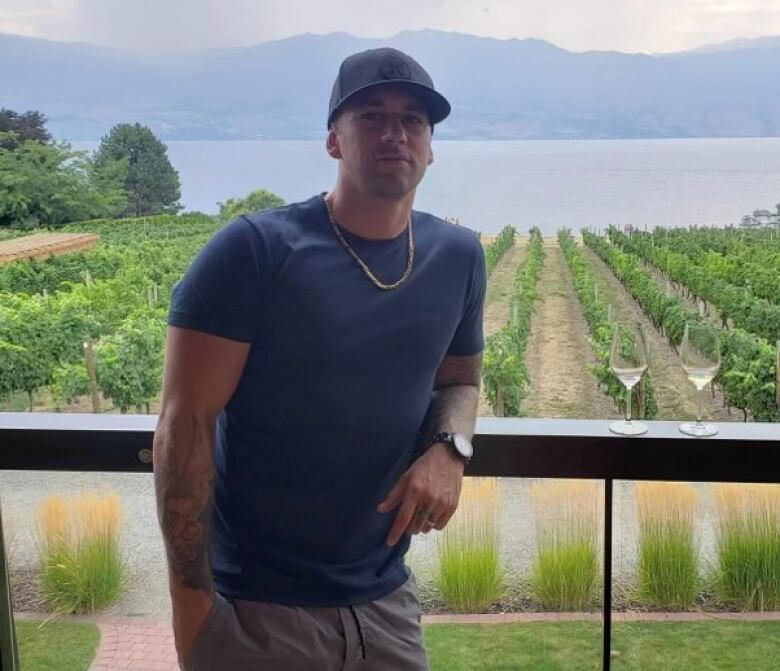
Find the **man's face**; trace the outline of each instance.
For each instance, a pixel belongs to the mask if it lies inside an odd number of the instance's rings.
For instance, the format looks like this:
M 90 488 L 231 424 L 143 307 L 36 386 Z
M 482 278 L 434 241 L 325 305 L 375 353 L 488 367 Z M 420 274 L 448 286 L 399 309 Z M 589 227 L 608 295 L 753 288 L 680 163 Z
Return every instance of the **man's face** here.
M 332 124 L 327 141 L 328 152 L 333 158 L 340 159 L 345 176 L 363 192 L 377 197 L 394 199 L 403 197 L 415 189 L 433 158 L 431 146 L 431 126 L 425 109 L 419 101 L 402 89 L 383 85 L 357 95 L 351 100 Z

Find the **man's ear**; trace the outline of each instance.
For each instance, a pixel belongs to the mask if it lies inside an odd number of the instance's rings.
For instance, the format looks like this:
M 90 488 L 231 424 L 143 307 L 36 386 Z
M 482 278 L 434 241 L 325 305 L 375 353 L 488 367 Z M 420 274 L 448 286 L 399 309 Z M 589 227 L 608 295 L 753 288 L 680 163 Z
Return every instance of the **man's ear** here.
M 434 161 L 434 156 L 433 149 L 431 148 L 429 148 L 429 154 L 428 165 L 431 165 Z
M 333 125 L 329 129 L 326 141 L 326 149 L 328 154 L 335 159 L 341 159 L 342 157 L 338 143 L 337 134 Z

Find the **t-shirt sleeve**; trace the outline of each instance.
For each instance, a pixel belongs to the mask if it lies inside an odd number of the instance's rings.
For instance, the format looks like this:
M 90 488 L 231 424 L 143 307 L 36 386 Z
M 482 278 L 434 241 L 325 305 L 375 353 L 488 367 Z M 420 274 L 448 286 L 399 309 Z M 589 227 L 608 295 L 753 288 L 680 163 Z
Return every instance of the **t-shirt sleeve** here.
M 486 270 L 484 253 L 480 244 L 477 240 L 473 250 L 473 259 L 469 287 L 465 302 L 463 314 L 446 354 L 456 356 L 467 356 L 476 354 L 482 351 L 484 347 L 483 322 L 483 310 L 486 287 Z
M 200 251 L 180 281 L 174 285 L 167 321 L 169 325 L 191 329 L 242 342 L 251 342 L 261 323 L 263 306 L 267 297 L 270 271 L 270 257 L 267 241 L 260 228 L 240 216 L 219 230 Z

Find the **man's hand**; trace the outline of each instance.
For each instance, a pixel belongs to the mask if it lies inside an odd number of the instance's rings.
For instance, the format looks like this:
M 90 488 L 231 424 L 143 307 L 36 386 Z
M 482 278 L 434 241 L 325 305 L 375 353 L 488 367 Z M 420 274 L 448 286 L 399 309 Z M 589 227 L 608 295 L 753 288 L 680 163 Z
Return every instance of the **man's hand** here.
M 174 640 L 180 666 L 183 670 L 192 652 L 193 645 L 204 624 L 210 610 L 214 604 L 215 597 L 213 593 L 209 595 L 201 591 L 185 590 L 190 593 L 172 597 Z
M 443 530 L 457 508 L 462 482 L 464 464 L 445 443 L 438 443 L 433 445 L 419 458 L 410 467 L 377 508 L 378 512 L 386 513 L 398 507 L 395 521 L 387 538 L 388 545 L 394 546 L 404 533 L 415 534 L 422 532 L 427 533 L 432 529 Z

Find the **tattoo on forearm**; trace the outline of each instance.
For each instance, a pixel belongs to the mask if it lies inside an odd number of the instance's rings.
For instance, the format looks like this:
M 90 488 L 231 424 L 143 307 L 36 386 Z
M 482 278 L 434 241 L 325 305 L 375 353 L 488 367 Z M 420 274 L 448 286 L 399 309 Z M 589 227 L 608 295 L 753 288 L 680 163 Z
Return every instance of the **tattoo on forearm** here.
M 441 431 L 455 432 L 463 434 L 471 438 L 473 434 L 479 399 L 479 388 L 468 385 L 447 386 L 434 391 L 425 422 L 424 434 L 430 434 Z
M 433 433 L 442 431 L 462 433 L 472 438 L 478 409 L 481 372 L 482 354 L 470 356 L 448 356 L 442 363 L 437 373 L 431 402 L 424 422 L 423 433 L 427 435 Z
M 181 586 L 210 592 L 212 582 L 209 566 L 210 528 L 213 505 L 213 487 L 214 479 L 211 444 L 212 438 L 200 419 L 194 416 L 187 423 L 175 420 L 163 424 L 155 435 L 155 452 L 159 455 L 155 462 L 155 485 L 157 497 L 157 511 L 166 547 L 171 578 Z

